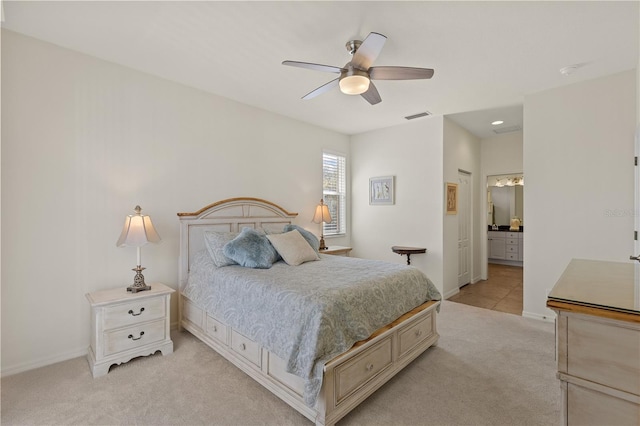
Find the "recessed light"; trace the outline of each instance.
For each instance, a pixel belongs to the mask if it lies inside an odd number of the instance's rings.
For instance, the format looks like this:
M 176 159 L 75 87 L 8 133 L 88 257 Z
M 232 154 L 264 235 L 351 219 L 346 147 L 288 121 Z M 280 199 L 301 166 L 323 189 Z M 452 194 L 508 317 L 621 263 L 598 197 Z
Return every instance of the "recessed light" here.
M 571 65 L 562 68 L 558 71 L 564 76 L 568 76 L 574 73 L 579 67 L 579 65 Z
M 499 125 L 504 123 L 504 121 L 500 120 L 496 120 L 498 121 L 493 121 L 491 124 L 495 126 L 495 125 Z

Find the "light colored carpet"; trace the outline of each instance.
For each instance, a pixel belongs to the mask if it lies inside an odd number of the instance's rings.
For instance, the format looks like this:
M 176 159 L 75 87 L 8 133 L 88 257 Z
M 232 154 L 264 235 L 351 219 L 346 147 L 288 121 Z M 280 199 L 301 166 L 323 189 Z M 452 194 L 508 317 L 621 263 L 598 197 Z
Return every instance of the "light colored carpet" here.
M 555 373 L 553 324 L 445 301 L 438 317 L 439 345 L 430 349 L 338 423 L 339 426 L 354 425 L 557 425 L 560 419 L 560 389 Z M 187 332 L 173 332 L 175 352 L 168 356 L 156 355 L 137 359 L 112 369 L 108 375 L 93 380 L 85 358 L 78 358 L 4 378 L 1 382 L 1 421 L 3 425 L 94 424 L 181 425 L 310 425 L 311 423 Z

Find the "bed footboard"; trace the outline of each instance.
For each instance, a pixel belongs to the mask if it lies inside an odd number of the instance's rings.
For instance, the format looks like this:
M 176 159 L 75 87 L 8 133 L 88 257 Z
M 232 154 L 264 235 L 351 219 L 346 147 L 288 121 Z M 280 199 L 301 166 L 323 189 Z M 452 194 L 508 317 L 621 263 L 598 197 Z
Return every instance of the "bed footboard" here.
M 439 301 L 430 301 L 418 307 L 377 331 L 367 340 L 356 343 L 350 350 L 325 364 L 322 389 L 315 408 L 307 407 L 302 398 L 304 382 L 301 378 L 286 372 L 284 361 L 267 350 L 210 315 L 202 308 L 181 294 L 181 312 L 180 325 L 201 340 L 281 399 L 317 425 L 333 425 L 352 410 L 429 347 L 437 343 L 439 337 L 436 327 L 436 311 Z

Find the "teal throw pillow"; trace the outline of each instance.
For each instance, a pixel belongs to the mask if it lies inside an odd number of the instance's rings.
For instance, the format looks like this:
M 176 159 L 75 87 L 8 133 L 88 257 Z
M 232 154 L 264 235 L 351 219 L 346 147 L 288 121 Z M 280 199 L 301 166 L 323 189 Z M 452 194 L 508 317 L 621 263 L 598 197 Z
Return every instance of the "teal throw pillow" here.
M 224 255 L 242 266 L 251 268 L 268 269 L 278 259 L 278 254 L 265 235 L 251 228 L 244 228 L 239 235 L 225 245 L 223 249 Z

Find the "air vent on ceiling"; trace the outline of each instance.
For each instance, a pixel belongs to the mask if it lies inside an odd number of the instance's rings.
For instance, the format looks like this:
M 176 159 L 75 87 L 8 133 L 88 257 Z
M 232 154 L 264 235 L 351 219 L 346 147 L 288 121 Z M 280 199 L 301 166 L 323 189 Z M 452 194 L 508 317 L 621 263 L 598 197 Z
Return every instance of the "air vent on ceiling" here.
M 514 126 L 509 126 L 498 128 L 493 130 L 496 134 L 500 134 L 518 131 L 522 130 L 522 127 L 519 125 L 512 125 Z
M 405 117 L 405 119 L 410 120 L 427 116 L 431 115 L 431 113 L 427 111 L 423 112 L 408 116 Z

